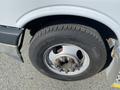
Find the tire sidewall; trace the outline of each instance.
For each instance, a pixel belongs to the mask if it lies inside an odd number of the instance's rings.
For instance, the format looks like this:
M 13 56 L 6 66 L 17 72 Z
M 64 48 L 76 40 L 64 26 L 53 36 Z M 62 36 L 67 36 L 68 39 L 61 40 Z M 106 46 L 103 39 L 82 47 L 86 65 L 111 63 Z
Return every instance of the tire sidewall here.
M 29 53 L 32 62 L 35 67 L 41 72 L 51 77 L 62 80 L 78 80 L 86 78 L 90 76 L 91 76 L 99 71 L 104 65 L 105 61 L 100 59 L 105 59 L 104 54 L 105 54 L 103 50 L 103 46 L 102 48 L 101 46 L 94 37 L 93 38 L 90 34 L 78 31 L 74 31 L 64 30 L 65 31 L 60 31 L 49 33 L 43 37 L 34 39 L 34 43 L 33 41 L 31 45 L 33 45 L 30 49 L 30 55 Z M 49 69 L 48 68 L 45 64 L 44 61 L 43 53 L 44 55 L 44 53 L 48 48 L 57 44 L 61 44 L 62 43 L 66 43 L 76 45 L 80 47 L 86 51 L 90 58 L 90 64 L 88 68 L 83 72 L 77 75 L 71 76 L 59 75 L 53 72 Z

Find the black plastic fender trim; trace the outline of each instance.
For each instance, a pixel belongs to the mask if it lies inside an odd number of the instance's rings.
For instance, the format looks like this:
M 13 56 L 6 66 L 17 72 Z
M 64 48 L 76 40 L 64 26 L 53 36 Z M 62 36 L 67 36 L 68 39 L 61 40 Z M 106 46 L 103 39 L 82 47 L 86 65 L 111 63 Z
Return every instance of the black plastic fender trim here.
M 19 28 L 15 27 L 5 26 L 0 25 L 0 53 L 4 53 L 10 56 L 23 62 L 23 60 L 20 50 L 21 47 L 23 42 L 24 32 L 26 30 Z

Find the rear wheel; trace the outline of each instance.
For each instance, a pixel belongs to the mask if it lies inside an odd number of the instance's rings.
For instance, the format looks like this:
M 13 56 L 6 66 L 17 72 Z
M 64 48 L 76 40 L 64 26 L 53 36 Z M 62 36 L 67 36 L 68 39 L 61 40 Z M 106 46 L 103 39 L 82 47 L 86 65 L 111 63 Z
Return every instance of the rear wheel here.
M 29 56 L 33 64 L 38 70 L 46 75 L 56 79 L 65 80 L 77 80 L 87 78 L 95 74 L 101 70 L 105 64 L 106 60 L 106 51 L 105 46 L 102 39 L 97 31 L 90 27 L 82 25 L 76 24 L 57 24 L 59 25 L 55 25 L 49 26 L 37 32 L 34 37 L 31 43 L 29 50 Z

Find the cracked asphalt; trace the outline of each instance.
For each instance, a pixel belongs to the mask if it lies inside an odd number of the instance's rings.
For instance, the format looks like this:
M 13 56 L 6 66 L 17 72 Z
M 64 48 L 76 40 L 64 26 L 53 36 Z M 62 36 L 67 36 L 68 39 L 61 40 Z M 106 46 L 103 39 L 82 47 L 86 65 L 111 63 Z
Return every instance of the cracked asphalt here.
M 29 41 L 31 37 L 29 34 L 29 31 L 27 31 L 25 37 L 24 45 L 21 51 L 24 59 L 24 63 L 22 63 L 6 55 L 2 54 L 0 54 L 0 90 L 113 90 L 108 83 L 109 81 L 106 80 L 105 72 L 103 71 L 96 75 L 88 79 L 80 81 L 76 81 L 70 82 L 56 80 L 48 77 L 42 74 L 35 69 L 32 65 L 29 59 L 28 54 Z

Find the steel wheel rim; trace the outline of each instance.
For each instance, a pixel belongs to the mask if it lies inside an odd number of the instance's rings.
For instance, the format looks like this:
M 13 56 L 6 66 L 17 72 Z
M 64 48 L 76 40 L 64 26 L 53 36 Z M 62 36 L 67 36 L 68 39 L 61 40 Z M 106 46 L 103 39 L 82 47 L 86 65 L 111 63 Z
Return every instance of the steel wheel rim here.
M 57 44 L 52 46 L 45 51 L 44 56 L 44 62 L 47 67 L 50 70 L 55 73 L 60 75 L 64 75 L 69 76 L 81 74 L 83 72 L 89 67 L 90 61 L 89 55 L 88 55 L 86 51 L 76 45 L 71 44 L 67 44 L 63 43 L 64 44 Z

